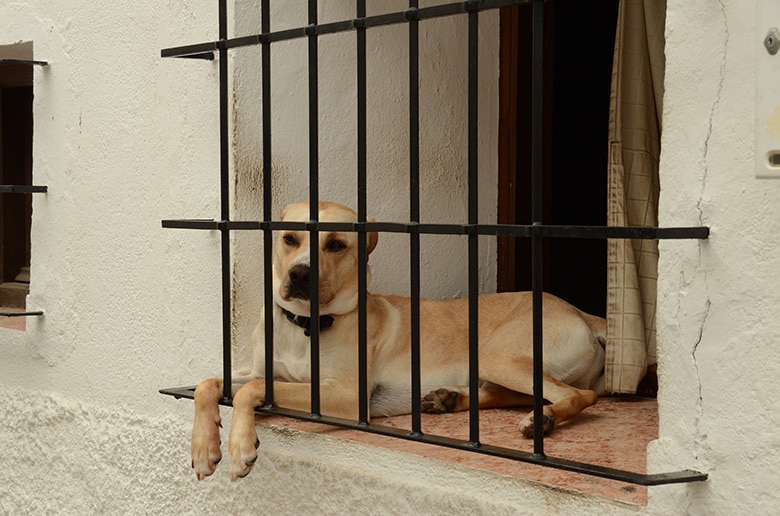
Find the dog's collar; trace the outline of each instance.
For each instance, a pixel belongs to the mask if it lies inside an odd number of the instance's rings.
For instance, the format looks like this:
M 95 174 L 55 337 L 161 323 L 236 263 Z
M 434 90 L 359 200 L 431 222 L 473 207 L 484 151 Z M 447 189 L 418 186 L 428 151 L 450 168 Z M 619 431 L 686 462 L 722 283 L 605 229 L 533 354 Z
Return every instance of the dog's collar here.
M 311 336 L 311 318 L 297 315 L 283 308 L 282 311 L 287 318 L 289 320 L 299 327 L 303 328 L 305 336 Z M 326 329 L 332 326 L 334 322 L 334 318 L 329 315 L 321 315 L 319 318 L 319 329 L 322 330 Z

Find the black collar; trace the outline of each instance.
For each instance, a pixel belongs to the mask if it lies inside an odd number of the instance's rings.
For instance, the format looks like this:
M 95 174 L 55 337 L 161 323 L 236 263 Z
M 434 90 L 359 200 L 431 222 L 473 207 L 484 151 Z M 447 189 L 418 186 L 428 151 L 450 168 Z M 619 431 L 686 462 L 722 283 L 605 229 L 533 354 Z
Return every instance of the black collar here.
M 283 308 L 282 311 L 286 318 L 298 326 L 303 328 L 305 336 L 311 336 L 311 318 L 297 315 Z M 326 329 L 332 326 L 334 321 L 333 317 L 329 315 L 321 315 L 319 318 L 319 329 L 322 330 Z

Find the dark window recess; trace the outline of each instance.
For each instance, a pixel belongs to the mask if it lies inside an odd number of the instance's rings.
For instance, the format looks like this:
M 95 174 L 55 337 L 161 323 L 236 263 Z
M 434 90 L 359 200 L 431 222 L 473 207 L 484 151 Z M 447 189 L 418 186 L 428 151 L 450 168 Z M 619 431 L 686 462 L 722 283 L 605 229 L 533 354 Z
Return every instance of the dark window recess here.
M 0 59 L 0 306 L 19 309 L 25 307 L 25 299 L 29 289 L 30 275 L 30 237 L 32 210 L 32 193 L 46 192 L 46 186 L 32 186 L 33 103 L 33 65 L 45 66 L 46 62 L 15 59 Z M 37 313 L 14 312 L 0 312 L 0 315 L 9 316 L 41 315 Z
M 548 0 L 545 4 L 544 46 L 543 153 L 543 222 L 547 224 L 580 224 L 605 226 L 607 222 L 607 148 L 612 63 L 618 7 L 618 0 L 609 0 L 593 3 Z M 531 205 L 531 108 L 532 9 L 528 6 L 504 8 L 501 13 L 501 129 L 499 187 L 499 222 L 511 224 L 532 224 Z M 589 313 L 605 316 L 607 284 L 607 249 L 605 241 L 596 239 L 556 239 L 545 242 L 544 288 Z M 500 238 L 499 243 L 498 291 L 531 290 L 531 242 L 527 239 Z M 588 19 L 588 37 L 582 37 L 582 19 Z
M 360 245 L 365 247 L 366 231 L 409 233 L 412 300 L 419 297 L 419 234 L 458 234 L 467 237 L 469 256 L 470 382 L 471 400 L 477 400 L 477 354 L 478 235 L 492 235 L 530 242 L 531 280 L 534 302 L 534 351 L 535 377 L 541 380 L 542 362 L 541 306 L 544 275 L 545 241 L 573 239 L 601 242 L 608 238 L 665 239 L 706 239 L 710 233 L 707 227 L 666 228 L 610 227 L 587 220 L 568 220 L 556 225 L 544 218 L 544 193 L 545 97 L 545 2 L 541 0 L 477 0 L 420 8 L 411 0 L 408 10 L 366 17 L 365 0 L 356 0 L 356 18 L 324 24 L 316 23 L 317 0 L 308 0 L 309 25 L 276 32 L 270 31 L 269 0 L 261 0 L 262 33 L 227 39 L 227 0 L 220 0 L 218 41 L 164 49 L 161 57 L 211 59 L 219 52 L 221 220 L 162 220 L 163 228 L 218 230 L 222 236 L 223 347 L 224 405 L 231 405 L 231 290 L 229 233 L 236 230 L 260 230 L 264 237 L 264 271 L 270 278 L 272 231 L 286 229 L 318 231 L 357 231 Z M 530 217 L 529 222 L 487 225 L 478 223 L 477 89 L 478 21 L 481 10 L 526 5 L 531 59 L 517 62 L 531 77 L 525 93 L 527 98 L 530 176 Z M 455 15 L 468 16 L 468 80 L 468 224 L 420 224 L 419 166 L 418 27 L 428 19 Z M 410 195 L 409 223 L 368 222 L 366 189 L 366 41 L 371 27 L 406 23 L 409 29 Z M 356 37 L 357 117 L 357 157 L 356 181 L 358 224 L 318 222 L 316 206 L 319 199 L 318 142 L 317 126 L 318 116 L 318 36 L 340 32 L 354 32 Z M 666 473 L 644 474 L 546 456 L 544 447 L 541 388 L 534 388 L 535 433 L 533 453 L 482 443 L 479 437 L 479 410 L 475 403 L 470 409 L 469 440 L 459 440 L 421 433 L 419 402 L 419 328 L 412 322 L 412 430 L 408 431 L 369 423 L 366 372 L 366 329 L 364 315 L 359 326 L 360 410 L 359 421 L 344 421 L 319 414 L 319 360 L 312 360 L 312 411 L 304 413 L 274 407 L 272 363 L 267 364 L 266 381 L 267 405 L 259 411 L 532 463 L 642 485 L 655 485 L 706 480 L 707 474 L 688 470 Z M 308 38 L 309 126 L 309 179 L 312 223 L 275 222 L 271 210 L 272 177 L 271 160 L 271 90 L 270 57 L 273 43 L 298 38 Z M 231 49 L 259 44 L 262 48 L 263 148 L 263 221 L 231 221 L 229 210 L 229 75 L 227 54 Z M 366 270 L 363 266 L 359 271 L 360 296 L 357 309 L 365 315 Z M 193 398 L 194 387 L 162 389 L 161 393 L 179 398 Z M 319 331 L 315 324 L 311 334 L 312 358 L 319 355 Z M 271 324 L 266 324 L 266 356 L 274 356 Z M 266 282 L 266 318 L 271 314 L 271 284 Z M 317 245 L 312 246 L 312 272 L 317 274 Z M 311 317 L 317 319 L 318 306 L 313 302 Z M 314 287 L 310 298 L 318 298 Z

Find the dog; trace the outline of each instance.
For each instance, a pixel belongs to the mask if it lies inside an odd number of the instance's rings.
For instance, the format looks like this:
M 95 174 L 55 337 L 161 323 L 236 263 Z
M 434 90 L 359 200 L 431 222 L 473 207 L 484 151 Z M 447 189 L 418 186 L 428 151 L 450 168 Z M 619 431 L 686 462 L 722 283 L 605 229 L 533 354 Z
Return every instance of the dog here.
M 320 380 L 322 414 L 357 421 L 358 417 L 358 255 L 357 232 L 319 232 Z M 604 353 L 606 320 L 585 313 L 551 294 L 543 295 L 544 374 L 543 393 L 545 399 L 543 428 L 546 433 L 595 403 L 603 388 Z M 275 405 L 301 411 L 310 411 L 310 340 L 304 327 L 309 320 L 310 233 L 306 231 L 282 231 L 275 246 L 273 262 Z M 479 297 L 479 408 L 513 407 L 532 404 L 533 381 L 531 292 L 487 294 Z M 428 392 L 420 402 L 422 411 L 437 413 L 468 410 L 468 299 L 439 301 L 420 299 L 421 379 L 423 392 Z M 410 299 L 402 296 L 367 294 L 369 411 L 373 417 L 411 413 L 410 358 Z M 255 408 L 265 403 L 265 369 L 264 324 L 262 319 L 253 332 L 253 371 L 248 375 L 234 380 L 233 414 L 229 440 L 230 478 L 234 481 L 248 474 L 256 459 Z M 191 463 L 199 481 L 212 474 L 221 458 L 219 429 L 221 425 L 218 403 L 224 393 L 221 377 L 203 380 L 195 389 Z M 320 222 L 357 222 L 357 214 L 349 208 L 324 201 L 318 205 Z M 283 221 L 308 221 L 310 213 L 308 201 L 285 207 L 280 214 Z M 520 432 L 527 437 L 533 437 L 533 411 L 520 422 Z M 378 233 L 368 232 L 366 249 L 370 255 L 377 245 Z

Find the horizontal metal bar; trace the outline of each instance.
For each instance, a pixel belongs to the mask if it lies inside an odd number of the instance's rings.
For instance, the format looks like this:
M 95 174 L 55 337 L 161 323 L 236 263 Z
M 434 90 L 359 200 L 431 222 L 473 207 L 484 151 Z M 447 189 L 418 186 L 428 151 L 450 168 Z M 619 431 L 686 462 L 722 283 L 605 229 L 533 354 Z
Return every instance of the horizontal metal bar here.
M 42 316 L 45 314 L 41 311 L 27 312 L 14 312 L 0 311 L 0 316 L 9 317 L 25 317 L 38 316 Z
M 23 185 L 0 185 L 0 193 L 45 193 L 49 190 L 47 186 Z
M 218 50 L 222 48 L 235 48 L 302 38 L 313 35 L 324 35 L 350 31 L 360 28 L 367 28 L 384 26 L 408 22 L 412 20 L 423 20 L 516 5 L 530 4 L 530 0 L 473 0 L 420 8 L 411 8 L 403 11 L 322 24 L 313 24 L 302 27 L 217 41 L 163 49 L 160 57 L 193 57 Z
M 571 226 L 537 225 L 528 227 L 530 236 L 537 234 L 544 237 L 573 238 L 591 238 L 598 239 L 602 238 L 627 239 L 648 239 L 652 240 L 669 239 L 707 239 L 709 235 L 709 228 L 705 226 L 660 228 L 656 227 L 624 227 L 602 226 Z
M 0 65 L 29 65 L 48 66 L 49 63 L 45 61 L 35 60 L 15 59 L 5 58 L 0 60 Z
M 258 407 L 257 412 L 287 417 L 303 421 L 315 422 L 337 427 L 355 430 L 457 449 L 545 466 L 578 473 L 645 486 L 652 486 L 703 481 L 707 479 L 708 475 L 697 471 L 688 470 L 666 473 L 644 474 L 547 456 L 541 457 L 535 454 L 518 450 L 485 444 L 475 445 L 467 441 L 441 436 L 424 434 L 387 426 L 363 423 L 325 416 L 313 417 L 308 413 L 273 407 Z M 183 387 L 159 390 L 161 394 L 172 396 L 178 399 L 193 399 L 195 387 Z M 219 403 L 225 406 L 231 406 L 230 400 L 223 399 Z
M 194 59 L 211 61 L 215 60 L 215 53 L 211 52 L 204 52 L 202 53 L 197 53 L 184 56 L 177 56 L 177 57 L 190 59 Z
M 218 223 L 212 219 L 188 219 L 184 220 L 162 220 L 162 228 L 183 229 L 190 229 L 213 230 L 219 229 Z
M 523 237 L 540 236 L 554 238 L 613 239 L 646 239 L 650 240 L 683 239 L 707 239 L 709 235 L 709 228 L 705 226 L 661 228 L 653 227 L 568 226 L 552 225 L 497 225 L 483 224 L 475 225 L 380 222 L 351 223 L 341 222 L 240 221 L 216 221 L 212 219 L 182 219 L 178 220 L 162 220 L 162 227 L 180 229 L 221 230 L 284 230 L 303 231 L 308 230 L 335 231 L 437 234 L 444 235 L 493 235 Z
M 205 43 L 189 45 L 165 49 L 161 51 L 161 58 L 173 57 L 182 58 L 202 59 L 213 60 L 218 49 L 218 42 L 208 42 L 210 43 Z

